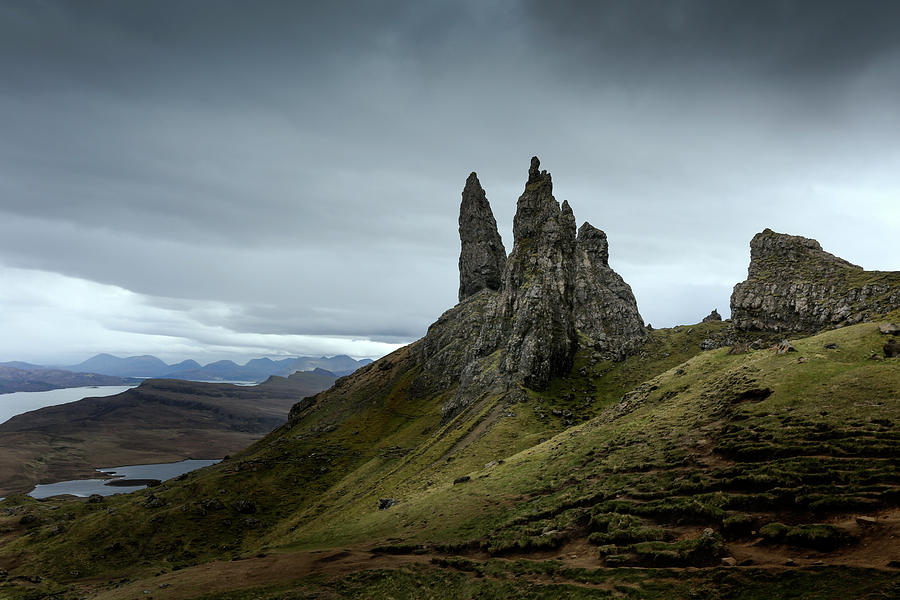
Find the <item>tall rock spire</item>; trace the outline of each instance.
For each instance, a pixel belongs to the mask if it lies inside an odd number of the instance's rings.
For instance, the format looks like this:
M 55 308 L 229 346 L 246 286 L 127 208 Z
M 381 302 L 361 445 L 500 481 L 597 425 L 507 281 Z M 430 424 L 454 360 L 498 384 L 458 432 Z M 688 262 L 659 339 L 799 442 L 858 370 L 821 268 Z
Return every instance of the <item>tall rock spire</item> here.
M 577 348 L 577 338 L 573 313 L 575 270 L 575 218 L 567 202 L 560 206 L 553 196 L 551 175 L 545 171 L 538 171 L 541 162 L 533 156 L 525 189 L 518 201 L 514 224 L 514 246 L 509 258 L 501 292 L 502 319 L 511 324 L 506 350 L 505 370 L 527 387 L 543 388 L 552 376 L 568 372 Z
M 474 171 L 467 179 L 462 195 L 459 218 L 459 232 L 461 243 L 459 262 L 460 279 L 459 302 L 483 289 L 496 290 L 500 288 L 506 261 L 506 252 L 487 198 Z

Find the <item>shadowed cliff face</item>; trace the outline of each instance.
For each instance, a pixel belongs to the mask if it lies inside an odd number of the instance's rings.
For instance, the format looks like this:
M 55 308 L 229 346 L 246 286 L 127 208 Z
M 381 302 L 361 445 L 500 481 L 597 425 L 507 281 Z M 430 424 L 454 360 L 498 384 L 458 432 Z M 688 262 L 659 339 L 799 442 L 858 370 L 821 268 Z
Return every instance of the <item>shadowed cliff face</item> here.
M 493 215 L 485 193 L 474 171 L 467 180 L 462 195 L 459 219 L 459 232 L 461 243 L 461 251 L 459 259 L 460 280 L 459 295 L 459 302 L 483 289 L 496 290 L 500 288 L 506 261 L 506 253 Z
M 552 376 L 569 372 L 577 346 L 573 309 L 575 272 L 575 218 L 567 202 L 560 206 L 553 196 L 551 176 L 545 171 L 538 173 L 539 160 L 533 157 L 525 190 L 518 200 L 514 224 L 514 247 L 507 262 L 497 317 L 509 328 L 503 332 L 506 339 L 504 370 L 513 376 L 514 381 L 535 389 L 542 389 Z
M 466 182 L 460 212 L 460 303 L 433 324 L 420 347 L 423 369 L 415 384 L 424 391 L 435 393 L 455 387 L 454 397 L 443 406 L 445 421 L 486 395 L 515 392 L 518 398 L 520 388 L 543 389 L 552 377 L 569 372 L 578 344 L 577 325 L 594 347 L 620 359 L 642 344 L 645 334 L 631 290 L 609 266 L 605 233 L 586 224 L 581 241 L 576 240 L 575 216 L 566 201 L 561 206 L 553 196 L 552 175 L 540 170 L 540 161 L 533 157 L 525 188 L 518 200 L 513 230 L 515 244 L 508 258 L 502 255 L 503 249 L 486 196 L 474 172 Z
M 816 240 L 777 233 L 767 229 L 755 235 L 751 242 L 751 258 L 747 280 L 736 285 L 731 298 L 732 321 L 738 330 L 749 330 L 813 332 L 824 328 L 853 324 L 900 307 L 900 272 L 869 271 L 824 251 Z
M 645 342 L 647 334 L 631 288 L 608 264 L 609 255 L 607 238 L 605 233 L 586 222 L 580 228 L 577 236 L 575 301 L 574 312 L 576 329 L 585 335 L 589 344 L 605 358 L 620 360 L 632 353 Z

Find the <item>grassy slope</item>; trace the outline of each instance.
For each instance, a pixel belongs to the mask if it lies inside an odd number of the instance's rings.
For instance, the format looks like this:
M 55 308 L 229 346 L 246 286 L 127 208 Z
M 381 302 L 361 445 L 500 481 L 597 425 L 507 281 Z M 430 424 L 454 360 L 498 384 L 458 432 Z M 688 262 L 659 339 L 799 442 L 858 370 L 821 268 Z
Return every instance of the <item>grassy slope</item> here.
M 370 511 L 354 523 L 321 519 L 297 537 L 297 541 L 327 539 L 334 534 L 347 544 L 379 535 L 416 541 L 489 542 L 496 546 L 503 539 L 524 543 L 549 528 L 578 536 L 591 511 L 618 512 L 650 517 L 653 526 L 684 523 L 721 528 L 725 518 L 748 515 L 754 524 L 777 519 L 782 512 L 794 519 L 826 518 L 835 513 L 874 510 L 897 503 L 897 460 L 900 448 L 896 423 L 900 388 L 900 361 L 870 361 L 867 356 L 883 341 L 874 325 L 866 324 L 825 333 L 794 343 L 799 352 L 780 356 L 769 349 L 730 357 L 724 349 L 700 354 L 683 365 L 681 375 L 674 368 L 642 385 L 623 402 L 611 405 L 596 419 L 509 458 L 503 464 L 471 472 L 472 480 L 464 485 L 445 484 L 415 496 L 388 511 Z M 835 351 L 822 348 L 829 341 L 839 344 Z M 771 390 L 763 400 L 755 390 Z M 424 521 L 432 521 L 427 528 L 414 527 Z
M 900 396 L 900 362 L 867 360 L 882 340 L 871 323 L 834 331 L 794 343 L 800 352 L 781 356 L 766 350 L 730 357 L 723 349 L 691 357 L 700 341 L 724 325 L 718 323 L 656 331 L 643 356 L 610 366 L 581 353 L 572 376 L 555 382 L 546 392 L 509 407 L 498 397 L 441 428 L 441 397 L 417 398 L 408 388 L 417 371 L 408 347 L 392 355 L 392 367 L 381 371 L 376 364 L 294 415 L 298 418 L 227 463 L 152 493 L 165 504 L 151 509 L 145 503 L 151 491 L 91 504 L 59 502 L 60 508 L 15 497 L 2 505 L 17 512 L 0 522 L 0 535 L 9 535 L 0 565 L 22 575 L 41 564 L 45 574 L 62 581 L 73 572 L 140 577 L 221 557 L 280 547 L 278 552 L 382 544 L 390 552 L 423 552 L 437 557 L 436 564 L 338 578 L 277 583 L 270 596 L 316 589 L 321 595 L 413 597 L 422 584 L 433 588 L 443 580 L 497 598 L 509 593 L 538 594 L 549 570 L 567 582 L 556 592 L 578 598 L 586 585 L 642 589 L 651 598 L 654 584 L 663 592 L 706 586 L 713 575 L 582 569 L 554 561 L 525 561 L 519 567 L 492 555 L 544 557 L 575 549 L 592 566 L 639 565 L 649 569 L 716 563 L 720 554 L 832 560 L 823 548 L 845 543 L 844 535 L 867 536 L 844 517 L 897 506 L 897 398 Z M 890 572 L 857 571 L 850 568 L 829 573 L 844 580 L 895 583 Z M 809 573 L 786 575 L 770 585 L 820 585 Z M 25 537 L 17 520 L 32 512 L 39 520 Z M 374 508 L 379 497 L 394 497 L 399 502 L 387 511 Z M 769 535 L 757 546 L 747 545 L 751 530 Z M 93 554 L 73 558 L 73 549 L 91 546 Z M 9 585 L 5 591 L 24 595 L 27 584 Z M 240 498 L 253 502 L 254 513 L 241 512 Z M 501 581 L 516 569 L 523 571 L 515 581 Z M 457 485 L 452 480 L 465 473 L 473 479 Z M 840 527 L 801 527 L 834 521 Z M 853 566 L 852 552 L 838 561 Z

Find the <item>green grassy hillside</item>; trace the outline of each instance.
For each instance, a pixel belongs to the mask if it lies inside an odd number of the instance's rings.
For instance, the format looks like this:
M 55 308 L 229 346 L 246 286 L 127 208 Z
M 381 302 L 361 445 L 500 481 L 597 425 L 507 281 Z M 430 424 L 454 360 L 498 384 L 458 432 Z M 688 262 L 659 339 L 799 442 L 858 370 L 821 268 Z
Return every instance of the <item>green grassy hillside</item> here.
M 898 591 L 899 523 L 900 359 L 872 360 L 884 340 L 871 322 L 792 341 L 797 351 L 781 355 L 767 348 L 733 356 L 726 348 L 701 353 L 699 342 L 724 333 L 727 323 L 706 324 L 654 331 L 643 353 L 620 363 L 606 363 L 582 351 L 569 377 L 554 380 L 546 391 L 491 397 L 442 426 L 441 406 L 454 390 L 427 395 L 416 389 L 416 344 L 400 350 L 295 407 L 288 423 L 232 459 L 154 489 L 92 503 L 78 500 L 35 501 L 18 495 L 0 503 L 0 567 L 10 575 L 0 582 L 0 597 L 128 597 L 181 598 L 266 598 L 741 597 L 835 597 L 851 588 L 858 597 L 887 597 Z

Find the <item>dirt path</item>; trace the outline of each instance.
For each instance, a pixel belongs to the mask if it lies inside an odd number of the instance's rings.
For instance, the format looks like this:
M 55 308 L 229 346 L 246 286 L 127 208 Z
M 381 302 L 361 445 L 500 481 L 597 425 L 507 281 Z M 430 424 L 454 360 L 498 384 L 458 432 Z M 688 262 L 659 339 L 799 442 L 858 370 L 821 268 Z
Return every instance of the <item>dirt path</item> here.
M 85 587 L 84 591 L 90 598 L 98 600 L 129 600 L 139 598 L 158 600 L 182 600 L 210 593 L 249 588 L 293 580 L 310 575 L 333 575 L 378 568 L 396 568 L 413 563 L 429 563 L 431 556 L 405 556 L 374 554 L 367 551 L 346 549 L 339 550 L 287 553 L 277 553 L 234 561 L 215 561 L 187 569 L 119 585 L 109 590 L 107 583 L 97 583 Z
M 319 575 L 338 577 L 367 569 L 395 569 L 414 564 L 430 565 L 433 558 L 447 558 L 438 554 L 400 555 L 373 553 L 363 547 L 315 551 L 279 552 L 233 561 L 217 561 L 128 583 L 95 582 L 78 586 L 87 597 L 97 600 L 186 600 L 210 593 L 236 590 L 289 582 L 306 576 Z M 861 524 L 851 517 L 835 523 L 861 538 L 859 543 L 828 553 L 778 546 L 767 546 L 753 539 L 727 544 L 728 553 L 739 564 L 746 561 L 746 567 L 776 570 L 824 565 L 885 569 L 890 561 L 900 561 L 900 510 L 895 509 L 877 514 L 876 524 Z M 566 568 L 594 569 L 602 566 L 594 547 L 584 539 L 577 539 L 554 551 L 508 556 L 497 560 L 557 560 Z M 528 578 L 536 583 L 569 583 L 583 587 L 588 584 L 555 576 L 548 578 L 535 576 Z M 486 560 L 486 555 L 477 554 L 469 557 L 477 561 Z

